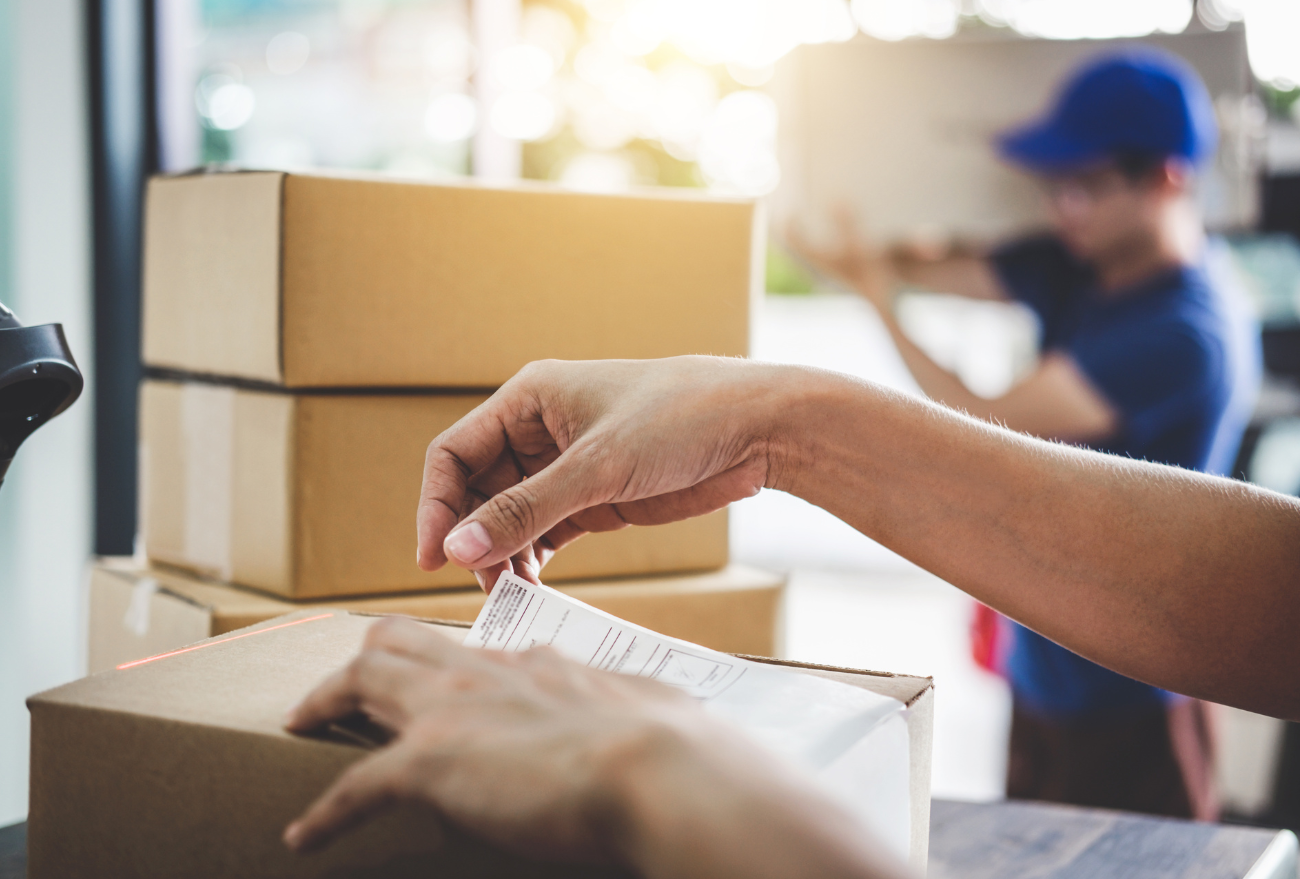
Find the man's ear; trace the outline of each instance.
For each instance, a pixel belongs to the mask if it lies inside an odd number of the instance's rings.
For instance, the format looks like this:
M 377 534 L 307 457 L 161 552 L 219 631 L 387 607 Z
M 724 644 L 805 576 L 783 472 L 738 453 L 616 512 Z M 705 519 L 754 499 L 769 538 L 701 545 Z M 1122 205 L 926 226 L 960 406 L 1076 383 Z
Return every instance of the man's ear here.
M 1153 171 L 1152 183 L 1154 187 L 1170 195 L 1186 195 L 1192 192 L 1194 181 L 1194 172 L 1190 164 L 1184 160 L 1172 157 L 1167 159 Z

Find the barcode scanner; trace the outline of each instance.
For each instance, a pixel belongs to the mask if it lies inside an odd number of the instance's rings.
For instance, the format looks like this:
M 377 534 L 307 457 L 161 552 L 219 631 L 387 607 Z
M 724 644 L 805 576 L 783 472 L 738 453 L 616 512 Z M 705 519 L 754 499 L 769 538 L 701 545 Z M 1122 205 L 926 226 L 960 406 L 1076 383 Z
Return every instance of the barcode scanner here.
M 23 326 L 14 313 L 0 302 L 0 485 L 20 445 L 39 427 L 68 408 L 79 397 L 84 385 L 84 380 L 68 347 L 61 324 L 48 324 L 29 327 Z

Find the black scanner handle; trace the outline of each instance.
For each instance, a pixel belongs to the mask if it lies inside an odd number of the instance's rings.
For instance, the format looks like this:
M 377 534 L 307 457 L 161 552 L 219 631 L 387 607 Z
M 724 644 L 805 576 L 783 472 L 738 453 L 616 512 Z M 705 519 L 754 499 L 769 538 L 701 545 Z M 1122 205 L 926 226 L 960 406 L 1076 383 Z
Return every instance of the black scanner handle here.
M 0 303 L 0 484 L 21 443 L 35 430 L 68 408 L 77 399 L 84 387 L 84 380 L 69 349 L 61 324 L 52 324 L 24 327 L 11 310 Z

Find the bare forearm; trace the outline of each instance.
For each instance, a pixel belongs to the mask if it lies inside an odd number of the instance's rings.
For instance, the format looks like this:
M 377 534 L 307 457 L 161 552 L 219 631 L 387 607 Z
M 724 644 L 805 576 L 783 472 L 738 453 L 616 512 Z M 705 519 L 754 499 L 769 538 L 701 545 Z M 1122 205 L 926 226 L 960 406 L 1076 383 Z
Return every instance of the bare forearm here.
M 933 259 L 910 258 L 900 255 L 895 255 L 891 262 L 895 275 L 905 283 L 935 292 L 950 293 L 971 298 L 991 300 L 1005 300 L 1007 296 L 988 260 L 980 255 L 970 254 L 962 254 Z
M 853 378 L 806 368 L 698 357 L 663 360 L 533 364 L 461 423 L 431 443 L 421 498 L 421 559 L 485 569 L 500 564 L 578 515 L 597 526 L 609 518 L 651 525 L 695 516 L 751 495 L 763 486 L 784 489 L 823 507 L 875 539 L 1063 645 L 1118 671 L 1167 688 L 1268 713 L 1300 718 L 1300 676 L 1274 673 L 1300 667 L 1300 501 L 1239 483 L 1041 442 Z M 467 470 L 507 485 L 457 524 L 468 490 Z M 552 462 L 523 480 L 514 454 Z
M 781 487 L 825 508 L 873 538 L 1035 630 L 1115 670 L 1167 688 L 1268 713 L 1300 718 L 1300 684 L 1277 679 L 1270 671 L 1300 664 L 1300 600 L 1300 503 L 1235 482 L 1049 444 L 1003 431 L 938 407 L 841 376 L 791 368 L 778 434 L 789 460 L 779 467 Z
M 879 310 L 880 317 L 910 373 L 927 396 L 936 401 L 981 418 L 991 418 L 996 414 L 986 401 L 969 390 L 958 377 L 943 368 L 906 336 L 890 308 L 885 306 Z
M 858 822 L 808 786 L 807 780 L 790 777 L 769 765 L 770 756 L 753 751 L 756 762 L 747 765 L 737 756 L 706 745 L 678 760 L 657 760 L 624 775 L 618 825 L 613 829 L 619 859 L 649 879 L 710 879 L 714 877 L 852 879 L 903 879 L 909 874 L 897 860 L 885 853 Z

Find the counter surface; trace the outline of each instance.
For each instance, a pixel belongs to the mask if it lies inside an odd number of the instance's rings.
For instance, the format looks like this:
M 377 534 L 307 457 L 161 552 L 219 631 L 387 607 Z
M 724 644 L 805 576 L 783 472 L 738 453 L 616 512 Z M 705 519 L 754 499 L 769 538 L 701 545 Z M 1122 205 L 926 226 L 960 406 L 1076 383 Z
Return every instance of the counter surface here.
M 1021 802 L 974 804 L 937 800 L 933 801 L 929 879 L 1140 879 L 1296 879 L 1296 838 L 1290 832 L 1177 821 L 1112 812 Z M 0 879 L 25 879 L 25 824 L 0 828 Z

